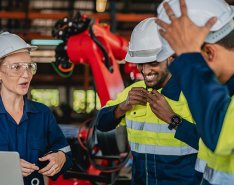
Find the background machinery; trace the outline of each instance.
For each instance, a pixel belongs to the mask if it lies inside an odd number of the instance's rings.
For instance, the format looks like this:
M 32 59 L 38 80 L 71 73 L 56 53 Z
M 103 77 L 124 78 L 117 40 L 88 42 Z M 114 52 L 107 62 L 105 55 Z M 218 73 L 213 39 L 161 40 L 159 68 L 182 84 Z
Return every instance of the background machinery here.
M 52 33 L 55 38 L 63 40 L 63 42 L 56 47 L 56 67 L 65 74 L 72 73 L 75 64 L 89 64 L 91 68 L 94 79 L 96 89 L 102 105 L 103 107 L 109 99 L 114 99 L 118 93 L 124 89 L 124 85 L 119 68 L 118 61 L 124 59 L 126 54 L 128 42 L 125 39 L 110 32 L 109 26 L 104 24 L 99 24 L 99 22 L 84 16 L 78 13 L 73 19 L 67 18 L 58 21 L 53 29 Z M 85 121 L 86 128 L 79 128 L 78 137 L 69 141 L 72 149 L 75 164 L 74 169 L 69 171 L 57 180 L 48 182 L 51 185 L 67 185 L 78 184 L 87 185 L 96 184 L 99 182 L 106 184 L 113 184 L 115 181 L 119 171 L 128 161 L 130 154 L 127 141 L 126 128 L 119 128 L 109 132 L 105 133 L 100 132 L 95 129 L 95 119 L 91 118 Z M 126 73 L 130 75 L 133 79 L 140 76 L 135 66 L 130 65 L 126 63 L 124 68 Z

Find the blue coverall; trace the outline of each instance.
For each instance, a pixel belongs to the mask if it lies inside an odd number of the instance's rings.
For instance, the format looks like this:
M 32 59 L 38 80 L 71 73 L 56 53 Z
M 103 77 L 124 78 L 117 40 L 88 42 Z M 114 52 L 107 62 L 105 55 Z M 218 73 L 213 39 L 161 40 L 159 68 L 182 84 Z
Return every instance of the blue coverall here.
M 70 148 L 68 144 L 53 115 L 49 108 L 43 104 L 31 101 L 24 97 L 24 110 L 23 115 L 19 124 L 18 125 L 11 116 L 5 109 L 1 97 L 0 98 L 0 118 L 1 122 L 0 127 L 0 151 L 16 151 L 20 154 L 20 158 L 32 163 L 38 164 L 38 158 L 51 151 L 56 153 L 59 149 L 64 152 L 66 156 L 66 161 L 61 171 L 52 178 L 56 178 L 60 174 L 72 166 L 72 160 Z M 31 185 L 32 178 L 36 178 L 40 181 L 40 185 L 44 185 L 43 176 L 36 171 L 30 175 L 24 178 L 25 185 Z

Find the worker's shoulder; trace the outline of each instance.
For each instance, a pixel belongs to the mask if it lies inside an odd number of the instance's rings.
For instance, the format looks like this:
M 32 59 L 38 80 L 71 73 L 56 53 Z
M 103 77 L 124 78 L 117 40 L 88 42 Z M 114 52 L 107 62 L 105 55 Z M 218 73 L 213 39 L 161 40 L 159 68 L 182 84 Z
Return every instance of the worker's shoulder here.
M 42 103 L 36 102 L 31 100 L 27 100 L 28 106 L 29 111 L 32 112 L 51 112 L 50 108 L 46 105 Z

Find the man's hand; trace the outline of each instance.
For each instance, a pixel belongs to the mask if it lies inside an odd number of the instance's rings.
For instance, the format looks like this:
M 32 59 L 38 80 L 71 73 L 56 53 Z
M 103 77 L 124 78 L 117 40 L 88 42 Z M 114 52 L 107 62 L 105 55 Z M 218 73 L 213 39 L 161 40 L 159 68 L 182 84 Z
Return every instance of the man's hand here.
M 187 11 L 185 0 L 180 0 L 181 17 L 176 17 L 172 9 L 166 1 L 163 5 L 168 16 L 171 21 L 171 24 L 168 24 L 159 19 L 156 20 L 156 22 L 162 29 L 159 30 L 160 34 L 166 39 L 172 48 L 173 48 L 177 55 L 179 55 L 183 53 L 194 52 L 201 52 L 201 47 L 203 44 L 211 28 L 215 23 L 217 19 L 218 18 L 214 17 L 208 20 L 204 26 L 200 27 L 196 25 L 192 22 L 188 16 Z
M 48 159 L 49 163 L 47 166 L 40 170 L 38 172 L 42 174 L 42 175 L 49 176 L 53 176 L 59 172 L 60 172 L 61 169 L 66 161 L 66 157 L 64 153 L 61 151 L 59 151 L 55 153 L 51 153 L 41 158 L 38 159 L 41 161 L 47 161 Z
M 117 119 L 124 115 L 127 111 L 131 110 L 134 105 L 146 105 L 147 101 L 147 90 L 142 87 L 133 87 L 129 92 L 126 101 L 123 102 L 118 105 L 115 111 L 115 118 L 117 118 Z
M 28 176 L 36 170 L 39 170 L 39 167 L 34 164 L 28 162 L 22 159 L 20 159 L 20 164 L 22 172 L 22 174 L 25 178 L 26 177 Z
M 172 116 L 176 115 L 175 114 L 170 106 L 162 94 L 161 94 L 156 90 L 151 91 L 153 92 L 148 92 L 148 96 L 147 101 L 148 101 L 152 111 L 157 117 L 169 124 L 171 121 Z

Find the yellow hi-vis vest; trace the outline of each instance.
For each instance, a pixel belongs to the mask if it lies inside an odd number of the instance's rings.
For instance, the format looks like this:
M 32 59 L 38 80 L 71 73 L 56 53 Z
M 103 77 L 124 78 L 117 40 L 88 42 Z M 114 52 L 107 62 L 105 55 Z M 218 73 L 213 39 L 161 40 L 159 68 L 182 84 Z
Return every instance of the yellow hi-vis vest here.
M 203 142 L 199 142 L 199 151 L 198 158 L 202 160 L 206 161 L 207 164 L 204 170 L 204 177 L 209 183 L 219 185 L 234 185 L 234 100 L 232 100 L 227 111 L 222 128 L 219 138 L 217 146 L 215 152 L 213 152 L 207 148 Z M 196 166 L 198 165 L 197 163 Z
M 199 144 L 199 148 L 196 162 L 195 166 L 195 170 L 199 172 L 204 173 L 206 165 L 206 161 L 208 160 L 209 156 L 207 152 L 207 148 L 204 144 L 201 138 L 200 137 Z
M 152 112 L 148 102 L 146 106 L 139 105 L 135 105 L 131 110 L 126 113 L 124 118 L 120 122 L 121 125 L 126 125 L 127 129 L 129 143 L 132 151 L 140 153 L 143 153 L 159 155 L 172 155 L 176 156 L 192 154 L 197 152 L 197 151 L 183 142 L 174 138 L 175 130 L 168 130 L 168 124 L 161 120 Z M 178 101 L 171 100 L 165 97 L 174 112 L 179 115 L 183 118 L 190 122 L 193 122 L 193 120 L 187 104 L 187 102 L 183 94 L 181 93 Z M 108 101 L 106 106 L 111 106 L 119 104 L 126 100 L 129 91 L 134 87 L 145 87 L 144 81 L 140 81 L 135 83 L 128 87 L 118 95 L 116 100 L 112 100 Z M 161 89 L 157 91 L 161 92 Z

